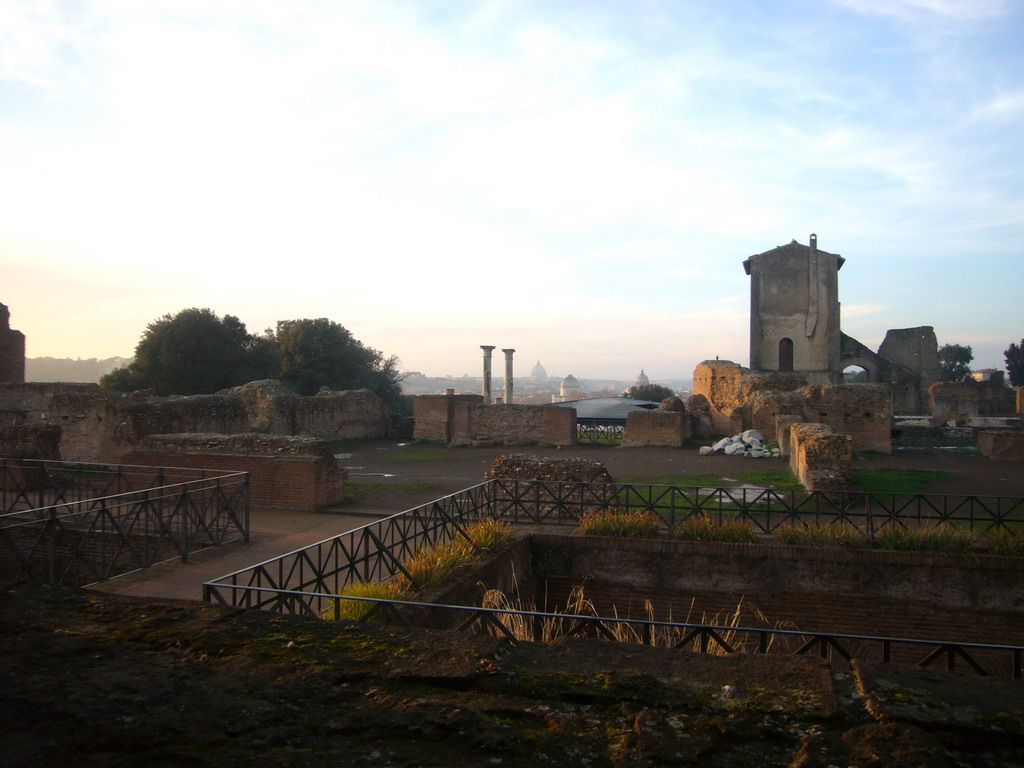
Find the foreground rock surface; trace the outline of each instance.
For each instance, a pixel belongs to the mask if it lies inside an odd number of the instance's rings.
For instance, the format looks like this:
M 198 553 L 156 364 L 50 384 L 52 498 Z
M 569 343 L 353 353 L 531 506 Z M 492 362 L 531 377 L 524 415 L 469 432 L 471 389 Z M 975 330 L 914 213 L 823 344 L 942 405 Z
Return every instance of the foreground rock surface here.
M 964 708 L 986 699 L 985 679 L 934 673 L 900 676 L 893 668 L 837 671 L 814 657 L 720 657 L 578 639 L 550 646 L 487 637 L 327 622 L 184 602 L 135 599 L 85 591 L 27 587 L 0 592 L 0 687 L 0 733 L 6 766 L 347 766 L 663 766 L 1000 766 L 1024 764 L 1020 717 L 1024 688 L 1019 681 L 999 681 L 997 709 L 965 721 Z M 950 690 L 958 693 L 952 710 L 930 704 Z M 930 706 L 902 707 L 911 698 Z

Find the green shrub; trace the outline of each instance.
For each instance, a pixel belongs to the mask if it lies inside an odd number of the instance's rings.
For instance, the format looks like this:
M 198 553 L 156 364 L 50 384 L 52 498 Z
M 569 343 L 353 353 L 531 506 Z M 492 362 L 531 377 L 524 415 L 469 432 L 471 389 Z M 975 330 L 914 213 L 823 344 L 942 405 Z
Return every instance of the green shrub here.
M 958 552 L 968 551 L 974 548 L 977 542 L 976 535 L 969 530 L 942 523 L 934 525 L 923 524 L 912 528 L 903 528 L 893 525 L 887 526 L 876 534 L 876 546 L 885 549 L 912 551 Z
M 998 554 L 1009 555 L 1017 555 L 1024 554 L 1024 530 L 1011 530 L 1007 528 L 1001 528 L 984 535 L 985 542 L 991 551 Z
M 582 535 L 605 536 L 614 536 L 636 538 L 649 538 L 657 536 L 661 529 L 660 519 L 651 513 L 642 510 L 626 511 L 615 509 L 606 509 L 595 513 L 587 514 L 581 519 L 577 530 Z
M 747 521 L 732 520 L 728 521 L 717 521 L 709 515 L 697 515 L 689 518 L 677 526 L 673 532 L 673 537 L 681 540 L 692 541 L 710 541 L 740 543 L 750 543 L 756 540 L 756 534 L 751 523 Z
M 347 586 L 339 592 L 339 596 L 346 596 L 393 600 L 401 600 L 409 598 L 409 591 L 408 582 L 403 578 L 381 582 L 357 582 Z M 374 608 L 375 603 L 358 600 L 339 600 L 332 602 L 330 607 L 322 614 L 323 618 L 332 620 L 345 619 L 357 621 L 361 619 Z
M 776 540 L 785 545 L 819 547 L 823 548 L 832 547 L 844 547 L 849 548 L 869 546 L 869 538 L 852 524 L 844 523 L 827 525 L 811 524 L 788 523 L 778 527 L 775 531 Z

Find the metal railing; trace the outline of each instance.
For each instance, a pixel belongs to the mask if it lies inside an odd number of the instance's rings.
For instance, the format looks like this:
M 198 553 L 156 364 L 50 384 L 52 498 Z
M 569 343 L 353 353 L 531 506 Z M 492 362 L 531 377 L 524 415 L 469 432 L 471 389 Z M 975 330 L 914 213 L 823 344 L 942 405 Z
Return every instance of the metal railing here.
M 815 492 L 532 481 L 496 479 L 203 584 L 206 602 L 329 618 L 338 614 L 342 600 L 368 600 L 378 606 L 371 614 L 407 607 L 425 611 L 456 610 L 467 616 L 458 624 L 465 629 L 476 622 L 511 638 L 511 631 L 501 625 L 500 616 L 520 615 L 531 621 L 572 620 L 568 634 L 589 633 L 612 640 L 611 626 L 638 626 L 648 634 L 657 627 L 669 632 L 686 632 L 678 641 L 705 651 L 712 645 L 733 653 L 723 631 L 755 638 L 753 652 L 764 652 L 776 637 L 796 644 L 791 653 L 815 652 L 838 658 L 875 658 L 891 662 L 894 648 L 917 646 L 927 651 L 920 664 L 929 665 L 944 660 L 950 670 L 957 661 L 983 675 L 990 671 L 980 656 L 998 654 L 1011 660 L 1001 664 L 1004 672 L 1020 678 L 1023 647 L 793 630 L 732 627 L 493 609 L 342 596 L 343 587 L 358 581 L 382 581 L 403 572 L 402 562 L 422 546 L 431 545 L 462 535 L 465 525 L 479 519 L 496 518 L 519 524 L 546 525 L 574 525 L 584 514 L 609 507 L 648 510 L 659 517 L 668 531 L 693 516 L 710 515 L 724 520 L 746 519 L 760 531 L 769 534 L 785 522 L 850 523 L 870 532 L 889 526 L 911 526 L 941 521 L 963 524 L 981 533 L 1024 520 L 1024 499 L 1003 497 L 876 494 Z M 867 657 L 866 648 L 878 648 Z
M 87 585 L 173 559 L 186 560 L 191 555 L 208 548 L 249 538 L 249 473 L 118 465 L 86 465 L 47 461 L 0 459 L 0 501 L 5 512 L 0 515 L 0 571 L 6 579 L 42 581 L 73 586 Z
M 756 532 L 771 534 L 784 524 L 850 524 L 871 536 L 888 527 L 908 527 L 944 523 L 954 524 L 982 534 L 1024 523 L 1024 498 L 974 495 L 898 494 L 852 491 L 845 492 L 709 487 L 686 487 L 644 484 L 531 481 L 497 479 L 493 481 L 496 513 L 511 522 L 548 523 L 576 523 L 583 515 L 607 508 L 649 512 L 660 519 L 667 533 L 693 517 L 710 517 L 717 522 L 739 520 L 749 522 Z

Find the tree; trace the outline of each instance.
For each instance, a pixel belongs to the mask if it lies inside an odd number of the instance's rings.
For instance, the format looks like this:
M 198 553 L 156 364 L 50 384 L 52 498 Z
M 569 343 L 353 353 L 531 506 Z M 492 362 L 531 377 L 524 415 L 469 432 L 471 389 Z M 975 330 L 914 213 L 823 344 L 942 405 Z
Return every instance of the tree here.
M 1006 364 L 1006 369 L 1009 375 L 1010 384 L 1015 387 L 1024 386 L 1024 338 L 1019 344 L 1011 343 L 1008 349 L 1004 353 Z
M 676 393 L 671 389 L 662 385 L 654 384 L 648 384 L 644 385 L 635 385 L 626 390 L 623 397 L 641 400 L 646 400 L 656 402 L 660 402 L 667 398 L 675 396 Z
M 969 365 L 973 358 L 973 352 L 971 347 L 957 344 L 945 344 L 938 349 L 938 356 L 940 364 L 942 379 L 946 381 L 960 381 L 970 376 L 971 370 Z
M 365 346 L 341 325 L 325 318 L 278 321 L 276 336 L 279 359 L 279 378 L 301 394 L 312 395 L 324 387 L 336 390 L 363 388 L 371 389 L 391 405 L 397 402 L 401 394 L 401 376 L 398 370 L 398 358 L 394 356 L 386 358 L 379 351 Z
M 251 336 L 238 318 L 227 314 L 223 319 L 210 309 L 189 308 L 172 315 L 168 314 L 149 324 L 136 347 L 134 361 L 126 368 L 117 369 L 100 380 L 101 386 L 120 390 L 151 389 L 158 395 L 178 394 L 183 395 L 211 393 L 247 382 L 255 378 L 265 378 L 276 374 L 276 357 L 267 340 Z

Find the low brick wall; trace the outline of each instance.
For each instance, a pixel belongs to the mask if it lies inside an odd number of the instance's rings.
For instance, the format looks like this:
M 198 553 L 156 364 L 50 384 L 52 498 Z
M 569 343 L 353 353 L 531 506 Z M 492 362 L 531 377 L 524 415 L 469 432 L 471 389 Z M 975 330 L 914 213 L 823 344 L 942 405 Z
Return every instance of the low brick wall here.
M 157 435 L 146 438 L 136 450 L 122 457 L 120 464 L 250 472 L 250 495 L 252 508 L 279 511 L 313 511 L 343 502 L 347 473 L 334 458 L 324 441 L 313 438 L 280 437 L 248 434 L 238 435 L 187 434 L 183 435 Z
M 1019 461 L 1024 461 L 1024 432 L 1020 431 L 979 431 L 977 438 L 977 449 L 981 455 L 989 458 Z
M 574 409 L 518 404 L 483 405 L 481 395 L 429 395 L 414 397 L 415 439 L 440 440 L 455 445 L 502 445 L 517 446 L 543 444 L 552 445 L 575 445 L 576 413 Z
M 692 418 L 687 412 L 659 410 L 637 411 L 628 413 L 621 447 L 656 446 L 679 447 L 692 435 Z
M 531 537 L 533 578 L 537 579 L 537 608 L 564 608 L 571 587 L 583 584 L 584 594 L 600 614 L 637 617 L 646 617 L 648 600 L 657 620 L 725 622 L 741 602 L 764 613 L 764 620 L 744 615 L 757 626 L 786 626 L 808 630 L 995 643 L 1018 643 L 1024 631 L 1024 558 L 867 550 L 852 550 L 660 540 L 636 540 L 539 533 Z

